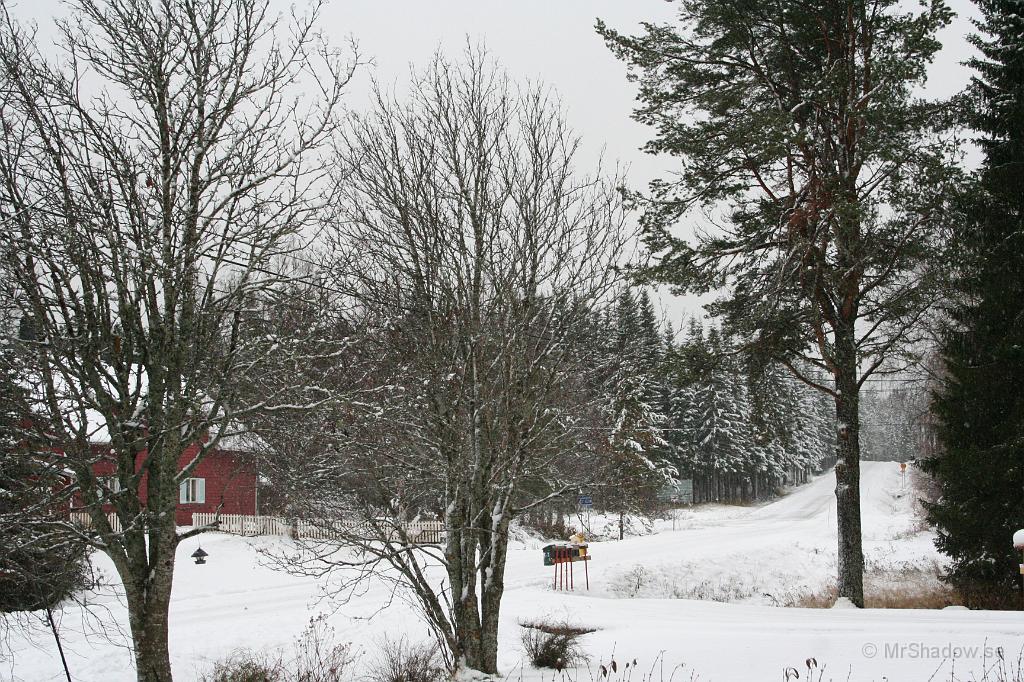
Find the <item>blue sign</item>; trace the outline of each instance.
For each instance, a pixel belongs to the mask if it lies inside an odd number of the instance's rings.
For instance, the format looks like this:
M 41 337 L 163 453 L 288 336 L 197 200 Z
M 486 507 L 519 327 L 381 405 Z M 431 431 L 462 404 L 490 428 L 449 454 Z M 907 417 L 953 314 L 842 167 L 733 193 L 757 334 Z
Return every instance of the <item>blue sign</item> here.
M 591 496 L 580 495 L 578 498 L 578 505 L 583 508 L 593 508 L 593 503 Z

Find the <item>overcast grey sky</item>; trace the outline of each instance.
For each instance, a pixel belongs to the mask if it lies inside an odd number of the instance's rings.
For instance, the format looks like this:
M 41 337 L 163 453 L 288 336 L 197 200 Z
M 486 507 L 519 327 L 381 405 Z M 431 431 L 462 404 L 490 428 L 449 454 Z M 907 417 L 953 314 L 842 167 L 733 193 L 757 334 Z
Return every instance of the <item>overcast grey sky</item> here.
M 348 106 L 356 110 L 366 105 L 371 75 L 386 84 L 405 82 L 410 64 L 424 64 L 439 47 L 451 53 L 461 50 L 467 40 L 482 41 L 513 78 L 540 80 L 559 92 L 570 122 L 582 137 L 587 161 L 595 160 L 602 149 L 607 160 L 629 166 L 629 184 L 640 187 L 672 166 L 672 159 L 651 158 L 639 151 L 650 132 L 630 119 L 636 89 L 625 79 L 625 67 L 612 56 L 592 27 L 598 17 L 617 29 L 634 32 L 641 21 L 672 21 L 675 5 L 664 0 L 516 0 L 512 2 L 492 0 L 329 0 L 324 11 L 322 27 L 339 45 L 351 35 L 359 44 L 361 53 L 375 62 L 360 72 L 351 88 Z M 973 53 L 964 37 L 971 29 L 969 18 L 978 14 L 971 0 L 947 0 L 959 16 L 941 37 L 945 47 L 931 69 L 927 92 L 931 96 L 947 96 L 964 87 L 970 72 L 959 63 Z M 48 30 L 52 15 L 67 12 L 59 0 L 17 0 L 11 8 L 14 17 L 38 22 L 43 40 L 54 34 Z M 663 297 L 670 318 L 675 319 L 694 304 Z
M 636 89 L 625 80 L 625 66 L 614 58 L 592 27 L 599 16 L 611 26 L 627 31 L 638 30 L 640 21 L 672 21 L 675 5 L 661 0 L 518 0 L 512 3 L 475 0 L 394 1 L 366 0 L 335 0 L 326 7 L 325 25 L 329 30 L 352 34 L 359 42 L 362 50 L 376 61 L 372 71 L 384 82 L 404 80 L 410 62 L 423 64 L 439 46 L 452 53 L 462 49 L 466 38 L 481 39 L 515 79 L 541 79 L 559 92 L 568 111 L 568 117 L 592 154 L 604 147 L 608 158 L 630 164 L 632 181 L 641 185 L 671 165 L 671 161 L 653 159 L 638 151 L 648 136 L 648 130 L 630 119 Z M 952 94 L 966 82 L 968 72 L 958 64 L 970 53 L 964 38 L 969 26 L 963 16 L 943 37 L 946 48 L 933 69 L 930 95 Z M 973 12 L 975 6 L 968 0 L 953 0 L 952 5 L 958 13 Z M 364 96 L 363 86 L 371 70 L 365 70 L 352 95 Z

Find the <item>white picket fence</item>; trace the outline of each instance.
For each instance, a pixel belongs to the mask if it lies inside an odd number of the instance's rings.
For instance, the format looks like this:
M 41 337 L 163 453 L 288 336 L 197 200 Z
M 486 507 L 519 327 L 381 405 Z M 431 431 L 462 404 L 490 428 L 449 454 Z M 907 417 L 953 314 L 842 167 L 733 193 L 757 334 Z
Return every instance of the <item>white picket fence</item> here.
M 231 514 L 192 513 L 193 526 L 206 526 L 218 522 L 218 530 L 229 533 L 246 536 L 269 535 L 278 535 L 301 538 L 329 540 L 345 536 L 350 537 L 359 537 L 371 540 L 380 536 L 369 523 L 354 523 L 342 521 L 312 523 L 304 520 L 290 521 L 280 517 Z M 444 524 L 440 521 L 418 521 L 405 524 L 404 530 L 411 541 L 426 544 L 438 544 L 444 541 Z
M 92 527 L 92 520 L 90 514 L 83 512 L 70 512 L 70 518 L 71 522 L 83 528 L 87 529 Z M 114 513 L 107 513 L 107 519 L 113 532 L 118 533 L 122 531 L 122 525 L 119 517 Z

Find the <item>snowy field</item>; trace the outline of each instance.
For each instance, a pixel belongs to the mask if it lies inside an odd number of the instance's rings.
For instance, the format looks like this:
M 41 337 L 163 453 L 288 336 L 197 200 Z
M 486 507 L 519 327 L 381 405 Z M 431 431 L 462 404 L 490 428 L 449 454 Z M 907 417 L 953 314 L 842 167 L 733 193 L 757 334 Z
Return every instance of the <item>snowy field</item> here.
M 575 593 L 552 592 L 551 569 L 542 565 L 539 540 L 518 542 L 509 554 L 501 634 L 501 667 L 509 680 L 594 680 L 598 665 L 614 656 L 620 664 L 637 659 L 639 672 L 630 679 L 639 682 L 655 666 L 654 680 L 686 680 L 749 681 L 783 679 L 783 669 L 793 666 L 807 679 L 805 661 L 812 656 L 823 669 L 822 680 L 982 680 L 985 670 L 998 663 L 1000 647 L 1009 665 L 1016 667 L 1024 642 L 1024 617 L 1018 612 L 779 608 L 808 593 L 819 592 L 833 580 L 836 534 L 832 475 L 828 474 L 770 504 L 750 508 L 710 506 L 679 512 L 673 532 L 671 521 L 658 522 L 655 534 L 593 544 L 589 593 L 582 587 L 582 568 L 577 564 Z M 177 680 L 199 679 L 218 660 L 238 649 L 287 650 L 312 618 L 324 613 L 337 641 L 350 642 L 358 657 L 352 679 L 360 677 L 358 667 L 372 662 L 383 637 L 425 641 L 428 632 L 411 606 L 382 583 L 370 584 L 343 604 L 321 599 L 328 581 L 287 575 L 264 567 L 259 550 L 286 551 L 288 541 L 277 538 L 248 539 L 212 533 L 201 538 L 210 563 L 199 567 L 189 561 L 195 539 L 180 546 L 171 610 L 171 655 Z M 934 579 L 940 564 L 929 534 L 919 532 L 910 495 L 901 491 L 897 464 L 864 462 L 862 499 L 869 584 L 888 581 L 891 586 Z M 114 588 L 92 594 L 98 615 L 92 618 L 75 609 L 62 614 L 62 628 L 74 680 L 112 682 L 135 679 L 126 642 L 127 616 Z M 546 617 L 598 629 L 582 639 L 591 665 L 562 676 L 530 669 L 523 661 L 519 622 Z M 5 647 L 0 679 L 36 681 L 64 679 L 52 640 L 40 625 L 30 636 L 12 634 Z M 105 626 L 105 635 L 83 635 L 83 623 L 99 618 Z M 97 565 L 110 577 L 113 569 L 100 557 Z

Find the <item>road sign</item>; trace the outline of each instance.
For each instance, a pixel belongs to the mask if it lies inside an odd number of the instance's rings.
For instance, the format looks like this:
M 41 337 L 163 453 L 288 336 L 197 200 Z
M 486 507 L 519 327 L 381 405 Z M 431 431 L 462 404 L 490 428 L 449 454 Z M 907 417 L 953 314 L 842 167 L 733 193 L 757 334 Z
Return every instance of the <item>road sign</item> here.
M 666 484 L 658 493 L 658 498 L 663 502 L 674 504 L 693 504 L 693 483 L 692 479 L 683 479 L 672 483 Z
M 593 507 L 593 501 L 591 496 L 583 495 L 578 496 L 578 504 L 580 508 L 588 509 Z
M 679 481 L 678 489 L 681 503 L 686 504 L 692 504 L 694 499 L 693 492 L 693 483 L 692 479 L 687 479 Z

